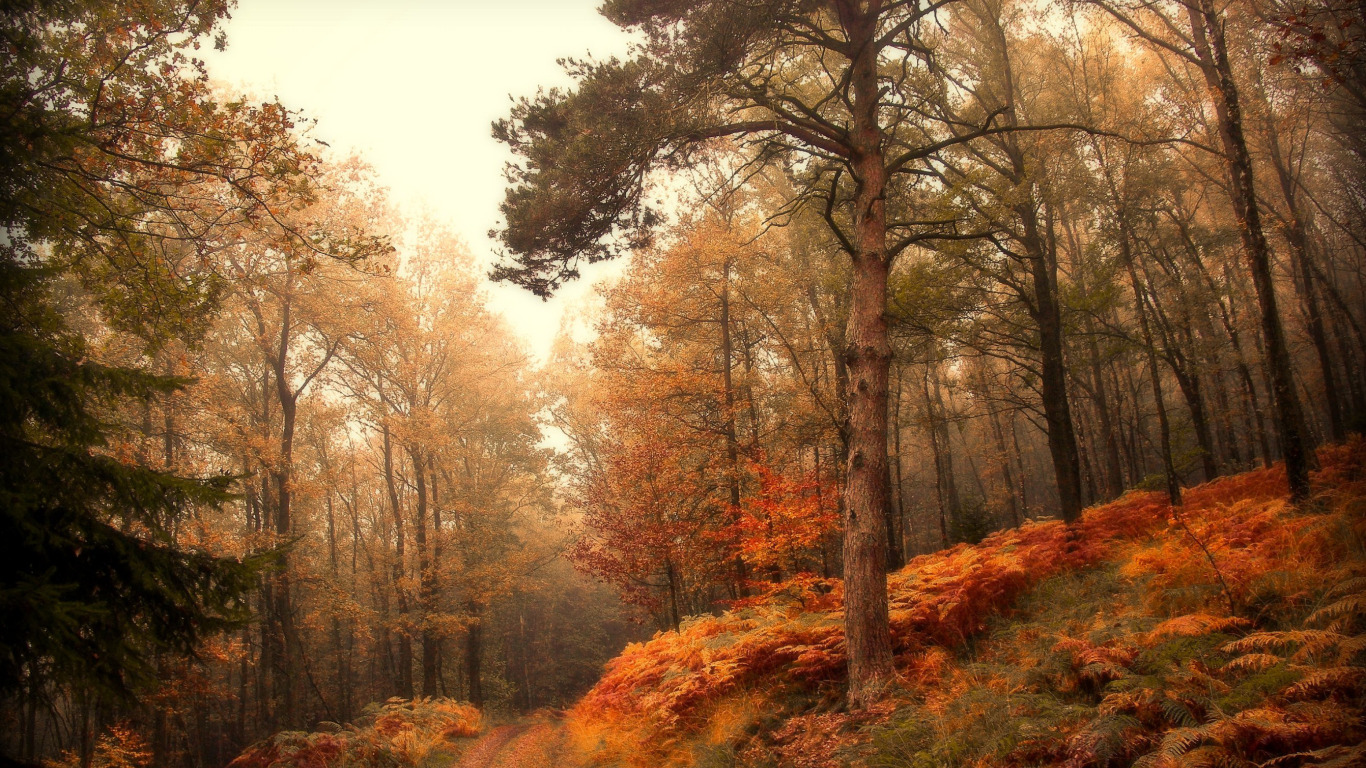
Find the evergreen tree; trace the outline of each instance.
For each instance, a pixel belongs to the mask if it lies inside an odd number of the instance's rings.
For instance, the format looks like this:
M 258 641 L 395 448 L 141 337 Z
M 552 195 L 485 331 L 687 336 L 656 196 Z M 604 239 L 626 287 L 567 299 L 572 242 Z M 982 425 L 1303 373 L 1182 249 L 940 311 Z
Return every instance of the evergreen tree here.
M 47 294 L 52 274 L 20 260 L 11 246 L 0 261 L 0 455 L 6 458 L 0 465 L 0 691 L 8 693 L 46 681 L 69 682 L 124 696 L 150 674 L 150 657 L 161 650 L 190 655 L 205 637 L 247 618 L 242 596 L 252 584 L 255 564 L 178 546 L 171 534 L 175 521 L 192 509 L 215 506 L 227 500 L 230 477 L 188 478 L 126 462 L 104 450 L 115 430 L 103 414 L 119 401 L 146 401 L 184 385 L 184 381 L 89 361 L 84 339 L 65 326 Z

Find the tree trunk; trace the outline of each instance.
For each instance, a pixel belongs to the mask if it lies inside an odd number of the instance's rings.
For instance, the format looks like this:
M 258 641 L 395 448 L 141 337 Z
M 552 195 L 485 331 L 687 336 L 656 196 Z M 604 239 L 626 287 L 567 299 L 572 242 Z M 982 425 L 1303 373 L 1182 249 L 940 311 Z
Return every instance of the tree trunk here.
M 1182 339 L 1189 348 L 1195 344 L 1195 337 L 1187 319 L 1180 318 L 1180 328 L 1173 328 L 1174 324 L 1166 313 L 1156 295 L 1149 292 L 1147 299 L 1153 310 L 1153 318 L 1161 329 L 1164 342 L 1164 356 L 1173 372 L 1191 415 L 1192 425 L 1201 457 L 1203 479 L 1208 482 L 1218 476 L 1213 440 L 1206 412 L 1199 374 L 1175 339 L 1175 331 L 1180 331 Z M 1145 264 L 1144 272 L 1149 284 L 1153 282 Z
M 1148 318 L 1145 293 L 1134 268 L 1132 256 L 1126 235 L 1122 235 L 1122 249 L 1135 298 L 1135 306 L 1139 319 L 1159 426 L 1160 449 L 1170 502 L 1173 507 L 1181 505 L 1181 489 L 1172 454 L 1170 430 L 1157 356 Z
M 1021 515 L 1026 518 L 1030 518 L 1030 511 L 1028 491 L 1028 474 L 1025 464 L 1023 452 L 1020 447 L 1016 419 L 1016 412 L 1011 410 L 1009 428 L 1014 459 L 1019 469 L 1020 509 Z
M 414 690 L 413 677 L 412 639 L 409 624 L 410 617 L 407 595 L 403 585 L 405 566 L 405 539 L 403 515 L 399 501 L 393 463 L 392 441 L 388 425 L 384 424 L 382 428 L 384 468 L 386 486 L 395 528 L 395 557 L 392 569 L 392 578 L 395 591 L 399 628 L 398 632 L 399 644 L 395 685 L 396 695 L 403 698 L 412 698 Z
M 1088 316 L 1088 349 L 1093 396 L 1104 449 L 1105 473 L 1105 500 L 1115 499 L 1122 494 L 1124 489 L 1124 481 L 1121 467 L 1120 450 L 1110 409 L 1103 371 L 1103 366 L 1096 341 L 1093 321 Z
M 1194 42 L 1202 64 L 1201 68 L 1214 104 L 1230 180 L 1230 198 L 1251 272 L 1260 310 L 1262 331 L 1268 348 L 1267 362 L 1271 383 L 1272 397 L 1292 499 L 1299 502 L 1309 497 L 1309 470 L 1313 459 L 1307 447 L 1303 417 L 1293 378 L 1292 363 L 1277 305 L 1269 246 L 1265 236 L 1257 203 L 1253 166 L 1244 136 L 1240 101 L 1225 41 L 1223 19 L 1207 0 L 1199 0 L 1187 6 Z
M 1019 527 L 1023 521 L 1017 501 L 1014 478 L 1011 469 L 1011 461 L 1004 438 L 1004 434 L 1001 426 L 998 412 L 988 406 L 988 415 L 1002 472 L 1002 477 L 1006 489 L 1007 501 L 1007 508 L 1014 526 Z
M 1041 394 L 1047 428 L 1048 443 L 1058 487 L 1060 510 L 1064 522 L 1071 523 L 1079 519 L 1083 508 L 1079 453 L 1068 399 L 1061 313 L 1056 293 L 1056 262 L 1047 256 L 1032 204 L 1019 211 L 1024 223 L 1026 248 L 1030 253 L 1029 261 L 1034 292 L 1034 306 L 1039 333 L 1041 364 Z
M 482 653 L 482 610 L 476 602 L 470 601 L 467 606 L 470 614 L 470 624 L 466 633 L 465 656 L 465 668 L 469 703 L 477 707 L 482 707 L 484 702 L 481 671 Z
M 889 505 L 887 453 L 888 384 L 891 354 L 886 313 L 889 262 L 885 201 L 888 178 L 879 115 L 876 36 L 880 4 L 874 0 L 867 9 L 838 6 L 853 54 L 849 72 L 852 95 L 852 170 L 857 186 L 852 212 L 853 234 L 852 268 L 845 354 L 849 376 L 848 423 L 849 442 L 845 494 L 845 525 L 843 555 L 845 595 L 845 630 L 849 672 L 849 703 L 860 710 L 876 700 L 893 676 L 886 570 L 886 512 Z
M 668 613 L 669 629 L 676 631 L 680 630 L 681 620 L 681 614 L 678 597 L 679 589 L 678 576 L 671 557 L 665 557 L 665 572 L 668 590 Z
M 422 696 L 437 696 L 437 640 L 434 624 L 435 605 L 437 592 L 434 567 L 428 545 L 427 535 L 428 521 L 428 487 L 422 451 L 414 446 L 409 446 L 408 451 L 413 467 L 416 492 L 416 518 L 414 528 L 414 536 L 418 555 L 420 620 L 422 647 Z
M 891 430 L 891 452 L 889 456 L 889 484 L 890 500 L 888 522 L 888 568 L 893 571 L 898 570 L 905 565 L 906 559 L 904 544 L 905 511 L 902 486 L 903 478 L 901 439 L 902 386 L 901 367 L 897 366 L 896 384 L 894 390 L 895 396 L 891 409 L 889 429 Z
M 1330 433 L 1334 441 L 1344 441 L 1346 432 L 1332 358 L 1314 284 L 1305 215 L 1299 204 L 1298 183 L 1281 150 L 1279 132 L 1268 103 L 1267 135 L 1270 155 L 1282 195 L 1286 204 L 1286 217 L 1283 222 L 1284 235 L 1289 244 L 1296 279 L 1295 283 L 1304 306 L 1306 327 L 1315 350 L 1321 373 Z
M 1022 227 L 1018 240 L 1025 250 L 1033 294 L 1031 303 L 1026 297 L 1025 304 L 1038 329 L 1041 372 L 1041 396 L 1047 428 L 1047 438 L 1056 480 L 1062 519 L 1069 524 L 1079 519 L 1083 508 L 1079 451 L 1069 403 L 1061 308 L 1058 300 L 1056 242 L 1051 233 L 1052 219 L 1048 220 L 1049 232 L 1041 230 L 1036 189 L 1025 155 L 1012 133 L 1003 138 L 1003 147 L 1011 163 L 1006 178 L 1024 195 L 1012 208 Z M 1019 124 L 1014 106 L 1015 88 L 1005 33 L 999 19 L 993 19 L 996 43 L 1003 62 L 1005 109 L 1003 120 L 1012 127 Z
M 932 423 L 936 436 L 938 454 L 942 459 L 942 468 L 948 520 L 951 524 L 959 522 L 962 510 L 962 502 L 957 486 L 958 473 L 955 466 L 953 449 L 948 424 L 948 412 L 943 399 L 939 373 L 940 362 L 937 358 L 929 363 L 928 372 L 931 389 L 926 393 L 933 398 L 929 403 L 929 408 L 935 415 Z
M 727 483 L 729 494 L 729 515 L 732 525 L 738 525 L 741 514 L 740 506 L 741 502 L 739 449 L 736 421 L 736 401 L 733 380 L 733 343 L 730 324 L 730 283 L 731 261 L 728 255 L 724 260 L 720 296 L 720 325 L 722 348 L 722 373 L 725 414 L 724 420 L 727 461 Z M 747 564 L 738 549 L 733 559 L 737 592 L 742 598 L 749 595 Z
M 281 551 L 273 578 L 272 592 L 274 621 L 272 643 L 275 648 L 272 667 L 277 710 L 274 715 L 278 725 L 288 728 L 296 727 L 296 686 L 298 679 L 295 662 L 299 656 L 292 618 L 289 552 Z M 274 472 L 278 493 L 275 514 L 275 532 L 278 542 L 285 543 L 292 539 L 292 452 L 297 414 L 297 394 L 291 390 L 287 368 L 290 341 L 291 307 L 289 301 L 285 301 L 282 308 L 281 331 L 274 375 L 282 417 L 279 463 Z
M 431 560 L 433 572 L 431 586 L 432 603 L 430 609 L 431 614 L 438 612 L 441 587 L 438 570 L 442 561 L 442 548 L 443 526 L 440 501 L 438 493 L 438 474 L 434 456 L 427 455 L 429 486 L 428 490 L 432 513 L 432 527 Z M 444 696 L 445 686 L 443 670 L 443 648 L 446 637 L 441 633 L 434 631 L 432 641 L 434 657 L 434 677 Z
M 937 414 L 932 397 L 929 382 L 929 370 L 933 363 L 928 363 L 924 383 L 924 390 L 927 417 L 929 421 L 928 432 L 935 470 L 935 483 L 939 514 L 938 518 L 941 546 L 946 549 L 950 546 L 949 521 L 951 516 L 956 520 L 957 512 L 957 499 L 950 468 L 946 468 L 944 453 L 942 448 Z

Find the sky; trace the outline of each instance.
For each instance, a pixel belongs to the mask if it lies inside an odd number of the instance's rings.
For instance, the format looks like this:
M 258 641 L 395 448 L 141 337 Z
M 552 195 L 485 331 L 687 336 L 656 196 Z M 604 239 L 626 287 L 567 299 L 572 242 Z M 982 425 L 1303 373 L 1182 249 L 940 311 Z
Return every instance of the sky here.
M 414 213 L 424 208 L 463 238 L 478 259 L 491 262 L 496 245 L 486 234 L 496 223 L 505 185 L 502 168 L 512 156 L 489 135 L 491 122 L 508 114 L 511 96 L 534 95 L 537 88 L 571 84 L 556 60 L 565 57 L 624 55 L 628 36 L 596 12 L 597 0 L 240 0 L 225 28 L 229 44 L 224 52 L 201 51 L 212 77 L 225 85 L 261 98 L 278 97 L 286 105 L 318 121 L 311 135 L 328 143 L 340 157 L 355 152 L 370 164 L 399 207 Z M 564 313 L 584 304 L 595 280 L 615 270 L 598 267 L 545 303 L 517 286 L 487 283 L 489 300 L 540 359 L 545 360 Z

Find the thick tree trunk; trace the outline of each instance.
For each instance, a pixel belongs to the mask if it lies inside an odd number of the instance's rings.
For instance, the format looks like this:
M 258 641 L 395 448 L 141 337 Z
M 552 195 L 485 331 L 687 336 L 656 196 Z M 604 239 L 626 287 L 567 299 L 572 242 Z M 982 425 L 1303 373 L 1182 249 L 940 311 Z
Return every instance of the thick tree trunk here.
M 841 16 L 853 53 L 850 70 L 853 155 L 851 165 L 858 189 L 853 202 L 853 254 L 845 357 L 849 375 L 848 410 L 849 445 L 845 493 L 844 571 L 845 593 L 845 629 L 850 681 L 849 702 L 857 710 L 874 702 L 893 676 L 886 570 L 886 513 L 890 502 L 887 485 L 888 385 L 891 354 L 886 313 L 889 262 L 885 200 L 888 179 L 878 112 L 877 51 L 874 45 L 880 4 L 875 0 L 864 10 L 841 5 Z
M 1062 319 L 1056 292 L 1056 264 L 1046 251 L 1032 205 L 1019 211 L 1025 228 L 1024 239 L 1029 258 L 1034 298 L 1035 319 L 1039 330 L 1041 373 L 1041 394 L 1047 428 L 1048 443 L 1058 488 L 1060 508 L 1063 520 L 1071 524 L 1079 519 L 1083 508 L 1079 452 L 1067 392 Z

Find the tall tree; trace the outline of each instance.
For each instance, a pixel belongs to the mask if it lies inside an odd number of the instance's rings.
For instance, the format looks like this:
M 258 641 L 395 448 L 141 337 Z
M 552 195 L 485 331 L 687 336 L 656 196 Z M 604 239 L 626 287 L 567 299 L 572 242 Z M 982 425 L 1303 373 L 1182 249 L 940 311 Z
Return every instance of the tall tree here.
M 1203 79 L 1216 120 L 1221 155 L 1227 176 L 1229 197 L 1257 298 L 1261 331 L 1266 343 L 1273 404 L 1292 495 L 1299 502 L 1309 495 L 1309 468 L 1313 460 L 1299 398 L 1295 387 L 1291 357 L 1275 291 L 1270 244 L 1263 227 L 1253 163 L 1244 120 L 1244 98 L 1235 75 L 1227 12 L 1211 0 L 1135 4 L 1109 0 L 1090 0 L 1159 52 L 1173 56 L 1194 68 Z
M 576 275 L 579 263 L 603 260 L 646 240 L 659 217 L 643 200 L 653 170 L 686 168 L 704 141 L 731 136 L 747 142 L 759 159 L 798 158 L 809 169 L 796 201 L 817 206 L 850 259 L 849 308 L 843 355 L 849 374 L 844 538 L 845 616 L 851 702 L 859 707 L 874 699 L 893 674 L 886 591 L 889 342 L 885 315 L 888 273 L 897 254 L 926 237 L 922 218 L 900 207 L 917 163 L 937 149 L 993 129 L 986 125 L 949 138 L 919 127 L 917 105 L 908 100 L 883 98 L 914 73 L 926 74 L 920 28 L 944 2 L 885 2 L 881 0 L 769 0 L 748 4 L 703 0 L 668 2 L 612 0 L 602 10 L 614 23 L 639 30 L 645 41 L 633 60 L 570 64 L 578 86 L 570 92 L 553 90 L 516 104 L 510 118 L 496 123 L 494 133 L 523 159 L 509 170 L 513 182 L 502 209 L 507 221 L 499 234 L 512 255 L 493 273 L 545 296 Z

